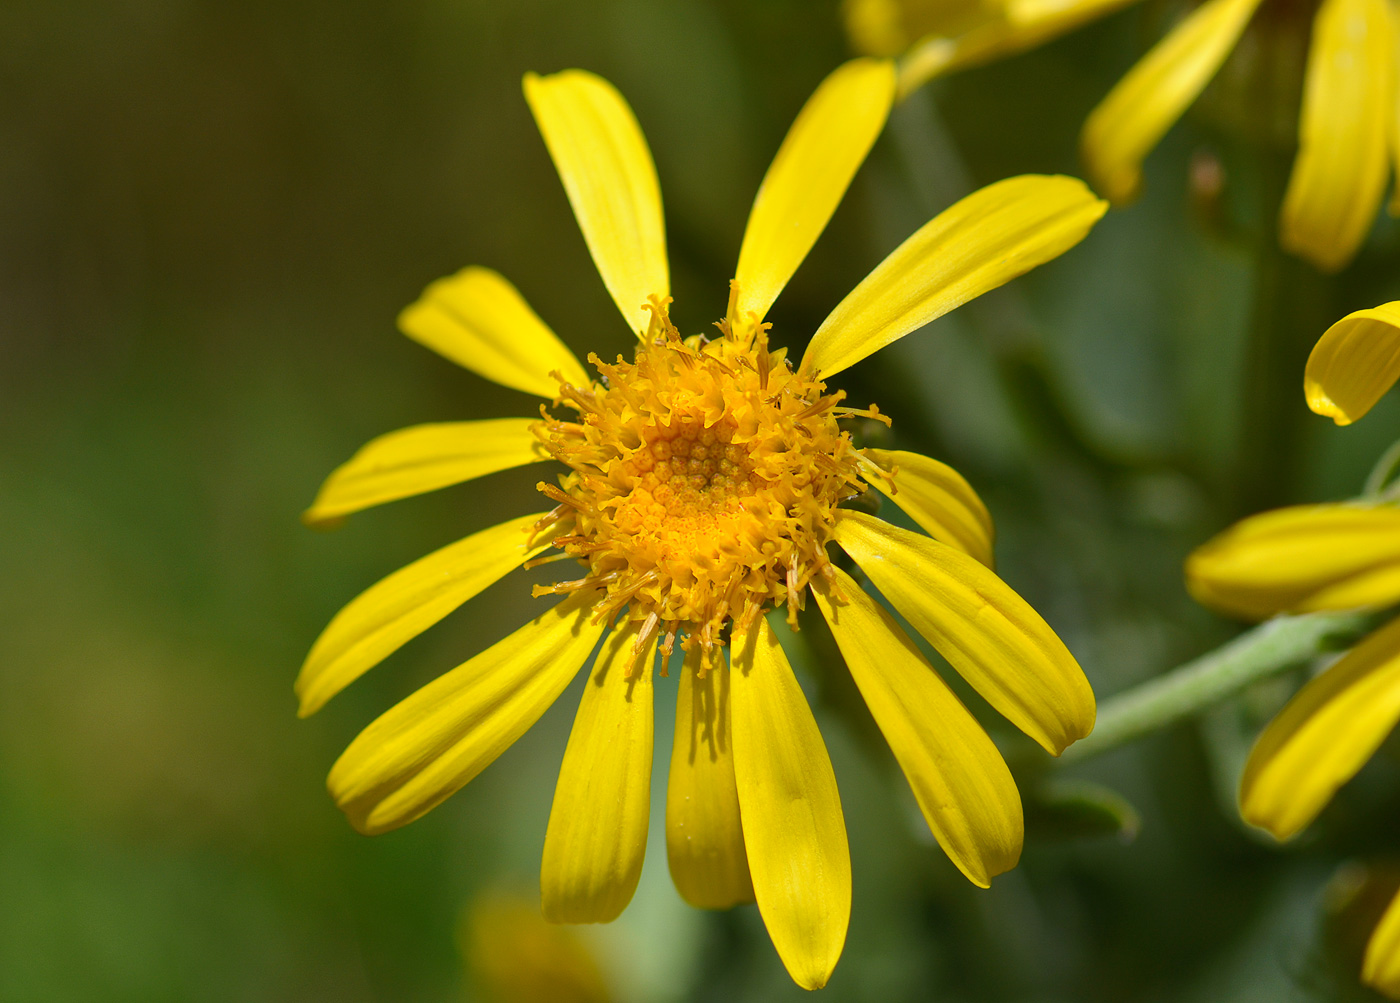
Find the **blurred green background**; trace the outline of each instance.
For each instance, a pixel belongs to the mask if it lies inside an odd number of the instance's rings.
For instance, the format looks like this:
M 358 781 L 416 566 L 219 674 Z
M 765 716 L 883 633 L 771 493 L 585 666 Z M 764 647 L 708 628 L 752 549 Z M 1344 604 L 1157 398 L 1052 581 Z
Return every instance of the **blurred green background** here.
M 468 903 L 501 888 L 531 895 L 576 690 L 469 788 L 408 829 L 370 840 L 353 834 L 322 788 L 325 772 L 346 743 L 381 710 L 530 616 L 529 574 L 518 572 L 394 656 L 309 721 L 297 721 L 290 684 L 309 645 L 334 612 L 364 587 L 423 553 L 538 504 L 528 469 L 354 516 L 341 531 L 314 534 L 296 521 L 324 475 L 372 435 L 422 421 L 529 414 L 535 402 L 459 370 L 395 333 L 394 315 L 431 280 L 474 262 L 502 270 L 577 353 L 617 354 L 630 341 L 597 277 L 519 91 L 521 74 L 581 65 L 610 77 L 631 100 L 651 143 L 664 191 L 679 326 L 690 334 L 720 317 L 748 206 L 768 161 L 805 96 L 847 54 L 836 3 L 792 0 L 406 0 L 397 4 L 181 0 L 0 4 L 0 1001 L 430 1001 L 472 994 L 456 933 Z M 1352 495 L 1400 425 L 1396 397 L 1343 433 L 1302 407 L 1301 361 L 1311 340 L 1343 313 L 1400 297 L 1400 230 L 1382 220 L 1358 262 L 1334 280 L 1278 256 L 1271 230 L 1297 86 L 1261 96 L 1238 84 L 1273 43 L 1262 28 L 1149 162 L 1146 198 L 1108 217 L 1079 249 L 844 373 L 839 385 L 894 417 L 894 442 L 953 462 L 983 494 L 999 524 L 999 570 L 1063 635 L 1102 698 L 1212 647 L 1239 629 L 1194 607 L 1181 587 L 1181 558 L 1233 518 L 1265 505 Z M 841 1000 L 1044 1001 L 1369 999 L 1354 983 L 1367 907 L 1339 908 L 1339 863 L 1381 865 L 1397 851 L 1400 763 L 1392 741 L 1299 843 L 1282 850 L 1245 831 L 1233 814 L 1233 784 L 1249 741 L 1298 680 L 1267 684 L 1195 722 L 1063 773 L 1112 785 L 1142 813 L 1139 837 L 1071 837 L 1031 811 L 1023 866 L 979 892 L 938 851 L 820 631 L 809 623 L 805 668 L 840 784 L 852 846 L 856 898 L 847 949 L 824 998 Z M 799 347 L 850 287 L 915 227 L 972 188 L 1027 170 L 1074 172 L 1077 126 L 1178 8 L 1148 2 L 1031 54 L 935 84 L 900 107 L 828 231 L 773 311 L 774 341 Z M 670 887 L 659 823 L 674 692 L 660 684 L 651 851 L 636 900 L 617 924 L 580 932 L 616 1000 L 796 1000 L 752 906 L 717 916 L 689 910 Z M 1031 791 L 1046 760 L 997 730 Z M 1226 185 L 1218 198 L 1188 181 L 1219 167 Z

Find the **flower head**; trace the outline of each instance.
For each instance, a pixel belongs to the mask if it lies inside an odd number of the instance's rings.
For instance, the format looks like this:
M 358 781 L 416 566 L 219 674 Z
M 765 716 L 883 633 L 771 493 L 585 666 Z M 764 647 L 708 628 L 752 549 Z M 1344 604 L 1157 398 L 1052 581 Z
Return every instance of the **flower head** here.
M 1398 51 L 1394 0 L 1320 0 L 1313 18 L 1298 133 L 1299 150 L 1280 212 L 1279 233 L 1283 247 L 1329 272 L 1348 264 L 1370 230 L 1387 184 L 1400 116 L 1396 86 Z M 1144 56 L 1089 116 L 1081 135 L 1081 150 L 1090 181 L 1115 204 L 1132 200 L 1142 184 L 1142 162 L 1218 72 L 1253 19 L 1292 13 L 1280 0 L 1205 0 Z M 965 0 L 960 4 L 931 5 L 909 0 L 847 0 L 847 28 L 857 49 L 887 56 L 902 51 L 900 86 L 906 92 L 934 77 L 1039 45 L 1087 22 L 1128 5 L 1132 0 Z
M 559 460 L 565 472 L 539 487 L 552 507 L 474 534 L 393 574 L 344 607 L 313 646 L 296 685 L 306 715 L 376 663 L 511 570 L 551 548 L 582 566 L 578 576 L 535 591 L 565 597 L 514 633 L 422 688 L 368 726 L 334 765 L 327 784 L 355 827 L 380 833 L 419 818 L 472 779 L 540 717 L 593 655 L 592 666 L 564 757 L 544 844 L 541 877 L 545 917 L 558 922 L 608 922 L 628 904 L 639 878 L 648 822 L 656 653 L 684 649 L 666 811 L 668 859 L 677 890 L 694 905 L 715 909 L 755 900 L 788 972 L 807 989 L 825 985 L 844 945 L 852 889 L 843 815 L 826 748 L 766 613 L 783 606 L 790 622 L 813 595 L 937 838 L 956 865 L 979 886 L 1017 863 L 1023 834 L 1019 794 L 995 746 L 891 616 L 828 556 L 836 542 L 904 616 L 1000 712 L 1055 755 L 1093 727 L 1094 698 L 1075 660 L 1043 620 L 991 571 L 991 519 L 970 486 L 952 468 L 913 453 L 856 448 L 838 419 L 880 411 L 844 407 L 826 379 L 938 316 L 1074 246 L 1106 209 L 1080 182 L 1064 177 L 1012 178 L 969 196 L 915 233 L 832 311 L 797 365 L 770 343 L 766 312 L 816 240 L 882 127 L 894 94 L 894 69 L 886 61 L 854 60 L 831 74 L 800 113 L 757 194 L 717 336 L 683 335 L 672 325 L 661 204 L 651 157 L 630 109 L 610 84 L 581 70 L 525 79 L 525 91 L 603 281 L 639 342 L 633 356 L 585 369 L 503 277 L 476 267 L 435 283 L 399 319 L 405 333 L 483 376 L 549 400 L 538 417 L 416 426 L 374 440 L 328 478 L 305 521 L 332 524 L 353 511 L 535 461 Z M 930 537 L 893 526 L 841 505 L 872 487 L 891 496 Z
M 1188 587 L 1201 603 L 1246 619 L 1263 619 L 1276 614 L 1349 609 L 1386 609 L 1400 602 L 1400 506 L 1391 491 L 1355 502 L 1297 506 L 1249 517 L 1195 551 L 1185 564 Z M 1338 661 L 1305 685 L 1262 732 L 1247 761 L 1238 794 L 1244 819 L 1284 841 L 1298 834 L 1316 818 L 1340 787 L 1363 767 L 1400 720 L 1400 619 L 1394 619 L 1371 634 Z M 1305 389 L 1311 408 L 1345 425 L 1365 414 L 1400 372 L 1400 303 L 1351 314 L 1328 330 L 1316 345 L 1307 366 Z M 1400 900 L 1398 896 L 1370 940 L 1363 969 L 1364 980 L 1400 1000 Z
M 536 591 L 540 594 L 601 587 L 606 593 L 598 612 L 607 618 L 629 606 L 644 619 L 639 644 L 664 629 L 667 653 L 682 630 L 684 647 L 699 644 L 707 667 L 729 619 L 749 627 L 763 610 L 786 604 L 793 623 L 806 588 L 831 566 L 825 552 L 842 502 L 865 490 L 859 458 L 836 418 L 850 413 L 879 414 L 837 407 L 843 393 L 824 394 L 824 384 L 811 375 L 792 371 L 782 350 L 769 352 L 765 324 L 739 331 L 727 320 L 721 323 L 723 337 L 705 345 L 699 336 L 682 340 L 660 300 L 634 360 L 606 364 L 592 357 L 602 381 L 594 387 L 561 386 L 561 400 L 577 413 L 575 420 L 546 419 L 536 430 L 547 452 L 571 468 L 558 487 L 543 483 L 540 489 L 563 507 L 558 514 L 572 519 L 572 531 L 554 544 L 587 564 L 588 576 Z

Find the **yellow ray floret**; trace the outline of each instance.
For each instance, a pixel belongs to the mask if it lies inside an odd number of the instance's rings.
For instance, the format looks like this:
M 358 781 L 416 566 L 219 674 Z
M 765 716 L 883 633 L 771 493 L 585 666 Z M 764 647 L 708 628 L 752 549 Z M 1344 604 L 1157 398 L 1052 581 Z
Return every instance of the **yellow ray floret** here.
M 530 431 L 533 422 L 529 419 L 505 418 L 471 421 L 424 424 L 389 433 L 370 441 L 330 475 L 301 519 L 309 526 L 331 526 L 355 511 L 433 491 L 502 470 L 549 459 Z
M 1354 312 L 1332 325 L 1313 348 L 1305 369 L 1304 390 L 1309 407 L 1316 413 L 1331 417 L 1339 425 L 1347 425 L 1363 417 L 1400 377 L 1400 302 L 1392 302 L 1373 309 Z
M 868 449 L 863 453 L 868 467 L 866 480 L 891 499 L 931 536 L 962 551 L 990 568 L 994 567 L 994 526 L 989 512 L 970 484 L 953 468 L 934 459 L 911 452 Z
M 591 625 L 587 616 L 593 596 L 586 592 L 568 598 L 492 647 L 420 689 L 376 719 L 351 744 L 333 766 L 326 785 L 356 828 L 367 835 L 388 831 L 419 818 L 470 781 L 534 724 L 575 676 L 604 631 L 601 625 Z
M 1334 793 L 1368 761 L 1400 718 L 1400 620 L 1396 620 L 1371 635 L 1329 669 L 1303 687 L 1262 733 L 1252 750 L 1241 781 L 1240 806 L 1244 819 L 1282 839 L 1290 838 L 1311 822 L 1330 800 Z
M 1400 999 L 1400 894 L 1397 894 L 1388 907 L 1368 943 L 1364 958 L 1362 976 L 1363 981 L 1392 999 Z
M 851 871 L 844 819 L 829 756 L 810 709 L 783 652 L 765 619 L 758 619 L 750 630 L 735 637 L 732 674 L 736 782 L 757 905 L 776 949 L 793 979 L 806 990 L 825 986 L 841 952 L 848 927 L 851 902 Z
M 398 327 L 410 338 L 493 382 L 550 399 L 557 389 L 556 371 L 567 380 L 586 380 L 586 373 L 581 363 L 536 314 L 511 283 L 492 270 L 473 266 L 430 284 L 419 299 L 399 314 Z
M 1214 76 L 1238 40 L 1261 0 L 1206 0 L 1144 57 L 1095 109 L 1084 126 L 1081 138 L 1082 155 L 1094 186 L 1115 203 L 1133 199 L 1141 184 L 1141 162 Z
M 1107 210 L 1107 203 L 1095 197 L 1081 181 L 1069 177 L 1027 175 L 998 182 L 969 195 L 927 223 L 895 250 L 835 308 L 815 333 L 800 368 L 829 377 L 965 303 L 1062 254 L 1082 240 Z
M 1387 0 L 1324 0 L 1316 16 L 1309 53 L 1299 131 L 1299 151 L 1280 213 L 1280 244 L 1326 271 L 1336 271 L 1351 260 L 1371 228 L 1388 179 L 1393 122 L 1396 112 L 1395 74 L 1396 42 L 1392 4 Z
M 894 95 L 893 65 L 883 60 L 853 60 L 830 75 L 807 102 L 781 146 L 758 191 L 744 237 L 735 274 L 738 316 L 762 318 L 815 243 L 885 123 Z
M 676 725 L 667 786 L 666 825 L 668 864 L 675 888 L 688 903 L 699 908 L 721 909 L 755 899 L 744 842 L 734 770 L 729 670 L 725 664 L 702 674 L 699 648 L 688 654 L 678 685 Z
M 1385 606 L 1400 599 L 1400 507 L 1370 505 L 1326 504 L 1292 507 L 1260 514 L 1241 521 L 1192 553 L 1186 563 L 1187 586 L 1198 601 L 1219 610 L 1249 619 L 1262 619 L 1278 613 Z
M 669 295 L 669 273 L 660 190 L 651 154 L 631 109 L 610 82 L 583 70 L 570 70 L 544 77 L 526 74 L 523 90 L 551 155 L 597 269 L 620 312 L 634 333 L 640 334 L 648 323 L 644 306 L 649 297 Z
M 543 850 L 541 881 L 544 916 L 551 921 L 577 923 L 608 922 L 616 918 L 631 900 L 641 873 L 647 835 L 653 747 L 652 666 L 656 642 L 654 638 L 638 660 L 644 671 L 632 672 L 639 621 L 633 621 L 608 637 L 587 681 L 560 770 Z
M 541 513 L 509 521 L 472 535 L 413 562 L 374 585 L 344 607 L 320 635 L 308 655 L 295 684 L 302 717 L 313 713 L 335 694 L 403 645 L 546 547 L 548 541 L 537 541 L 532 531 L 543 517 Z
M 991 878 L 1016 866 L 1024 839 L 1021 802 L 1012 776 L 990 738 L 886 611 L 863 592 L 853 579 L 838 570 L 830 584 L 820 583 L 814 592 L 855 682 L 907 778 L 929 827 L 953 863 L 976 885 L 989 888 Z
M 994 708 L 1055 756 L 1091 731 L 1095 717 L 1094 695 L 1077 662 L 1044 620 L 1019 596 L 985 566 L 953 548 L 855 511 L 846 511 L 838 522 L 835 537 L 892 604 Z

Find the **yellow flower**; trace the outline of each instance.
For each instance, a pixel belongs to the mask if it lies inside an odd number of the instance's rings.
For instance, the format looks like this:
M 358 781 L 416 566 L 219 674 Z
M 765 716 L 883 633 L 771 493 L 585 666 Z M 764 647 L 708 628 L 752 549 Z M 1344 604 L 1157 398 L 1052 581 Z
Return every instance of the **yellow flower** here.
M 478 998 L 495 1003 L 609 1003 L 613 998 L 597 959 L 573 929 L 545 923 L 533 900 L 503 891 L 491 891 L 478 896 L 463 911 L 458 924 L 458 941 Z
M 1388 180 L 1400 117 L 1396 86 L 1397 40 L 1394 0 L 1321 0 L 1313 24 L 1299 128 L 1299 148 L 1279 217 L 1280 241 L 1285 248 L 1329 272 L 1348 264 L 1369 232 Z M 1081 137 L 1081 150 L 1091 183 L 1115 203 L 1130 201 L 1139 192 L 1142 161 L 1216 74 L 1264 0 L 1206 0 L 1161 40 L 1118 84 L 1088 118 Z M 1131 2 L 1127 0 L 968 0 L 944 5 L 960 10 L 959 16 L 912 0 L 847 0 L 847 26 L 853 42 L 862 51 L 886 55 L 909 49 L 901 61 L 900 86 L 905 93 L 938 75 L 1030 48 Z
M 1373 309 L 1354 312 L 1336 323 L 1323 335 L 1310 354 L 1305 371 L 1304 390 L 1309 407 L 1316 413 L 1333 418 L 1338 425 L 1347 425 L 1363 416 L 1400 377 L 1400 302 L 1391 302 Z
M 1093 727 L 1094 697 L 1074 658 L 1040 617 L 990 570 L 992 526 L 984 505 L 957 472 L 926 456 L 855 448 L 837 418 L 879 411 L 845 409 L 823 380 L 959 305 L 1058 255 L 1082 239 L 1107 208 L 1074 178 L 1022 176 L 972 194 L 918 230 L 834 309 L 796 367 L 769 343 L 765 314 L 819 235 L 884 124 L 894 95 L 894 70 L 887 61 L 852 60 L 825 80 L 800 112 L 755 197 L 719 337 L 681 337 L 668 318 L 669 286 L 660 194 L 649 150 L 629 107 L 608 82 L 580 70 L 525 78 L 525 92 L 602 279 L 638 342 L 633 361 L 593 362 L 595 379 L 500 275 L 474 266 L 434 284 L 399 317 L 404 333 L 489 379 L 553 401 L 539 417 L 415 426 L 372 441 L 328 478 L 305 520 L 330 524 L 359 509 L 548 458 L 566 466 L 557 484 L 539 485 L 554 506 L 472 535 L 396 572 L 348 604 L 317 640 L 296 683 L 303 715 L 498 578 L 552 546 L 584 566 L 581 577 L 536 591 L 566 596 L 521 629 L 410 696 L 367 727 L 334 765 L 327 786 L 356 829 L 376 834 L 417 819 L 471 780 L 539 718 L 600 646 L 566 749 L 545 839 L 541 879 L 545 917 L 560 922 L 608 922 L 628 904 L 640 875 L 649 811 L 654 656 L 684 648 L 666 811 L 668 859 L 677 890 L 695 906 L 718 909 L 754 899 L 784 964 L 802 987 L 825 985 L 844 944 L 852 890 L 845 827 L 832 769 L 814 719 L 764 612 L 784 605 L 792 622 L 810 589 L 943 849 L 978 886 L 1017 863 L 1023 838 L 1020 800 L 1009 772 L 989 738 L 887 612 L 827 558 L 827 543 L 838 542 L 889 600 L 994 707 L 1055 755 Z M 839 506 L 870 485 L 891 496 L 930 537 Z
M 1232 615 L 1259 620 L 1275 614 L 1362 608 L 1384 609 L 1400 602 L 1400 505 L 1390 501 L 1297 506 L 1249 517 L 1192 553 L 1186 564 L 1187 586 L 1200 602 Z M 1338 789 L 1360 770 L 1400 720 L 1400 620 L 1382 626 L 1300 690 L 1259 736 L 1245 767 L 1239 794 L 1242 817 L 1284 841 L 1311 823 Z M 1351 314 L 1328 329 L 1315 347 L 1307 365 L 1305 390 L 1310 407 L 1344 425 L 1364 415 L 1400 374 L 1400 302 Z M 1397 896 L 1371 938 L 1363 968 L 1363 980 L 1400 1000 L 1400 900 Z

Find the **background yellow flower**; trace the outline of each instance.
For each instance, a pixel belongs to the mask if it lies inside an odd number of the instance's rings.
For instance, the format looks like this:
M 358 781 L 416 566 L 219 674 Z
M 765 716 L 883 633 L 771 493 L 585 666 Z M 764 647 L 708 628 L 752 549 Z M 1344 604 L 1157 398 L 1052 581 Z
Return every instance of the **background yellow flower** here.
M 1389 180 L 1400 115 L 1395 63 L 1399 49 L 1392 0 L 1322 0 L 1312 21 L 1298 130 L 1298 151 L 1279 216 L 1279 239 L 1284 248 L 1329 272 L 1349 263 L 1370 231 Z M 1252 18 L 1293 18 L 1296 13 L 1281 0 L 1207 0 L 1183 18 L 1132 69 L 1090 114 L 1081 134 L 1081 151 L 1091 184 L 1115 204 L 1134 200 L 1141 186 L 1143 160 L 1213 79 L 1236 47 Z M 975 0 L 937 5 L 907 0 L 846 0 L 846 18 L 852 42 L 861 51 L 890 55 L 901 54 L 901 88 L 905 93 L 939 75 L 1024 50 L 1123 7 L 1130 0 Z M 1255 56 L 1252 72 L 1261 77 L 1272 71 L 1269 59 Z M 1263 92 L 1272 82 L 1260 78 L 1253 89 Z
M 1400 504 L 1382 495 L 1358 503 L 1300 506 L 1249 517 L 1193 553 L 1186 563 L 1187 583 L 1197 600 L 1233 615 L 1262 619 L 1276 614 L 1353 608 L 1381 610 L 1400 604 Z M 1310 681 L 1289 702 L 1262 732 L 1250 753 L 1239 786 L 1242 817 L 1281 840 L 1291 839 L 1313 822 L 1341 786 L 1352 779 L 1380 747 L 1400 719 L 1400 620 L 1391 620 Z M 1322 335 L 1309 362 L 1304 386 L 1310 407 L 1344 425 L 1365 414 L 1400 374 L 1396 303 L 1349 315 Z M 1398 895 L 1370 938 L 1363 966 L 1363 979 L 1393 998 L 1400 998 L 1400 899 Z

